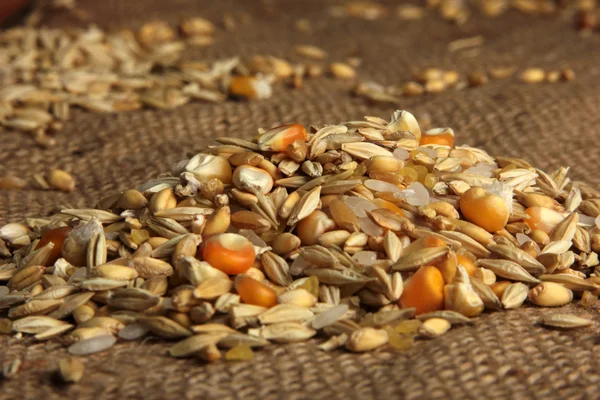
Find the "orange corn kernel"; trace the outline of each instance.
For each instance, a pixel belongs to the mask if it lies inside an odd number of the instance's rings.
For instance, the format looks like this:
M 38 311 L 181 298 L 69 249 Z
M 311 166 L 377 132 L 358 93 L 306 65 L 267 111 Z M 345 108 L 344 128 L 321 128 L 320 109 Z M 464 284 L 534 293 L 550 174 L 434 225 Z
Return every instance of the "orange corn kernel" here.
M 454 131 L 450 128 L 435 128 L 423 132 L 419 144 L 422 146 L 431 144 L 447 146 L 452 147 L 454 144 Z
M 526 224 L 533 230 L 540 230 L 548 234 L 552 231 L 556 225 L 564 219 L 563 215 L 553 210 L 547 208 L 541 207 L 530 207 L 525 210 L 526 214 L 528 214 L 529 218 L 525 220 Z
M 239 97 L 249 99 L 263 99 L 271 97 L 272 93 L 271 84 L 267 81 L 255 77 L 243 76 L 235 76 L 231 78 L 229 90 L 231 95 L 235 97 Z
M 510 281 L 499 281 L 489 285 L 489 286 L 499 299 L 501 299 L 506 289 L 511 283 Z
M 48 265 L 52 265 L 61 257 L 62 253 L 62 246 L 66 238 L 71 231 L 71 227 L 66 226 L 49 230 L 44 233 L 41 238 L 36 247 L 38 249 L 46 245 L 51 242 L 55 245 L 54 246 L 45 264 Z
M 384 208 L 389 210 L 401 216 L 405 215 L 402 209 L 396 205 L 391 202 L 388 201 L 380 198 L 377 198 L 371 201 L 379 208 Z
M 504 200 L 501 197 L 491 193 L 480 187 L 473 187 L 462 194 L 460 201 L 460 207 L 461 211 L 467 220 L 490 232 L 495 232 L 501 230 L 506 225 L 509 216 L 509 212 Z
M 406 282 L 403 293 L 399 301 L 401 307 L 405 308 L 410 307 L 416 308 L 416 315 L 444 309 L 444 279 L 442 273 L 436 267 L 430 266 L 423 266 Z
M 336 227 L 335 223 L 328 215 L 321 211 L 315 211 L 308 216 L 300 221 L 297 226 L 297 236 L 300 238 L 303 245 L 314 245 L 318 243 L 318 240 L 321 235 L 326 232 L 332 230 Z
M 282 152 L 286 151 L 287 146 L 298 140 L 303 141 L 307 141 L 307 133 L 304 127 L 299 124 L 290 124 L 273 128 L 262 134 L 258 139 L 259 148 L 264 151 L 269 151 Z
M 256 305 L 269 308 L 277 304 L 277 293 L 272 289 L 260 282 L 246 275 L 239 275 L 235 281 L 235 287 L 241 299 L 244 303 Z
M 477 271 L 477 267 L 472 260 L 465 256 L 460 254 L 459 254 L 455 257 L 457 257 L 457 263 L 463 266 L 467 272 L 469 276 L 475 276 L 475 272 Z
M 244 273 L 253 265 L 255 258 L 255 254 L 254 247 L 250 241 L 244 237 L 240 235 L 232 233 L 223 233 L 211 237 L 207 240 L 202 253 L 203 259 L 216 268 L 230 275 Z

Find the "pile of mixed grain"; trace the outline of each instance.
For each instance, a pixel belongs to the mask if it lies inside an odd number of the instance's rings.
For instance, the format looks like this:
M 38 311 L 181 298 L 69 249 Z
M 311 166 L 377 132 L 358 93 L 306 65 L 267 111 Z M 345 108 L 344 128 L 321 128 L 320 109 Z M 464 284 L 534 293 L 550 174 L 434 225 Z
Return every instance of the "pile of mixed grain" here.
M 172 356 L 218 360 L 226 348 L 225 359 L 250 359 L 254 348 L 319 338 L 319 347 L 326 351 L 341 347 L 357 353 L 387 347 L 399 350 L 411 347 L 416 336 L 431 337 L 443 334 L 455 324 L 467 324 L 484 311 L 515 309 L 526 303 L 543 307 L 563 306 L 573 301 L 575 293 L 587 307 L 596 304 L 600 283 L 598 272 L 600 193 L 567 177 L 568 167 L 546 173 L 517 158 L 491 156 L 481 149 L 455 145 L 451 128 L 436 128 L 422 132 L 416 119 L 407 111 L 396 111 L 389 122 L 375 117 L 307 130 L 297 123 L 260 131 L 252 141 L 227 137 L 174 167 L 172 174 L 100 200 L 94 209 L 66 209 L 47 218 L 32 218 L 0 227 L 0 278 L 7 286 L 0 286 L 1 333 L 62 341 L 73 355 L 84 355 L 108 349 L 119 340 L 135 340 L 152 335 L 177 342 L 168 350 Z M 573 315 L 553 314 L 542 321 L 549 326 L 586 327 L 594 322 Z M 72 359 L 61 363 L 62 376 L 78 376 L 82 364 Z M 19 366 L 9 364 L 9 373 Z

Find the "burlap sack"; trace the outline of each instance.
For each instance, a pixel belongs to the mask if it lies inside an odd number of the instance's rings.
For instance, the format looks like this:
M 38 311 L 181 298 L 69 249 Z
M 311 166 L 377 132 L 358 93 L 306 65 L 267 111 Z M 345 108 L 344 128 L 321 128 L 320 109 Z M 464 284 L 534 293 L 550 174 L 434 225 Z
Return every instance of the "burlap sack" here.
M 395 108 L 430 114 L 434 125 L 454 127 L 459 142 L 481 147 L 494 154 L 520 156 L 549 171 L 562 165 L 572 165 L 572 177 L 600 184 L 598 172 L 600 109 L 598 90 L 600 34 L 584 39 L 576 33 L 569 18 L 529 17 L 513 13 L 494 19 L 474 18 L 460 29 L 433 17 L 407 23 L 391 17 L 371 22 L 354 19 L 333 19 L 327 15 L 327 4 L 312 0 L 259 3 L 227 1 L 92 0 L 77 2 L 101 28 L 136 27 L 154 18 L 176 23 L 188 15 L 200 15 L 219 22 L 226 11 L 235 17 L 246 11 L 253 19 L 233 33 L 219 32 L 213 47 L 195 51 L 190 57 L 212 59 L 234 55 L 271 54 L 294 59 L 292 44 L 316 44 L 328 51 L 330 61 L 358 55 L 364 61 L 359 75 L 386 84 L 404 82 L 415 70 L 428 66 L 454 68 L 463 73 L 496 65 L 541 66 L 546 68 L 573 67 L 578 79 L 569 83 L 525 85 L 514 79 L 495 81 L 482 87 L 405 99 L 399 105 L 371 105 L 348 94 L 352 85 L 329 79 L 310 80 L 298 91 L 279 86 L 271 99 L 258 102 L 229 102 L 217 105 L 194 103 L 173 111 L 146 110 L 116 115 L 101 115 L 77 111 L 56 138 L 58 145 L 51 149 L 39 149 L 27 135 L 13 132 L 0 132 L 0 174 L 10 171 L 27 177 L 56 166 L 71 171 L 77 180 L 77 189 L 69 194 L 41 190 L 0 191 L 0 224 L 30 216 L 46 215 L 58 205 L 92 206 L 99 197 L 137 184 L 166 171 L 206 138 L 225 135 L 247 137 L 260 128 L 288 122 L 323 124 L 362 118 L 365 114 L 388 118 Z M 155 340 L 118 344 L 112 350 L 86 358 L 86 375 L 79 384 L 67 387 L 54 384 L 52 371 L 65 351 L 61 345 L 0 337 L 0 362 L 23 358 L 22 370 L 15 379 L 1 382 L 0 398 L 113 398 L 260 399 L 475 398 L 597 398 L 600 378 L 596 327 L 576 332 L 552 331 L 536 325 L 542 310 L 527 309 L 483 315 L 472 327 L 455 328 L 438 340 L 419 341 L 413 349 L 403 353 L 378 352 L 363 355 L 317 351 L 313 344 L 273 346 L 257 353 L 254 362 L 204 364 L 193 360 L 175 360 L 165 356 L 166 345 Z M 450 53 L 446 46 L 452 40 L 480 34 L 486 38 L 479 54 Z M 58 12 L 48 19 L 51 26 L 81 25 L 75 18 Z M 315 30 L 311 36 L 291 29 L 297 18 L 310 19 Z M 595 313 L 572 304 L 563 311 L 591 314 L 598 320 Z

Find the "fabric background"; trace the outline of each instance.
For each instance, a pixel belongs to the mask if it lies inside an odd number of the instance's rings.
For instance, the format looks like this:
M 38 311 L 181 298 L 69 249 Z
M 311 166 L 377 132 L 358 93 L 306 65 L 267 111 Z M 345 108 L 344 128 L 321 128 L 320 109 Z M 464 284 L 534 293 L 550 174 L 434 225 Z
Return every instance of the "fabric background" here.
M 482 147 L 492 154 L 522 157 L 547 171 L 571 164 L 571 177 L 599 185 L 600 97 L 599 93 L 600 33 L 584 39 L 575 31 L 570 16 L 526 16 L 513 12 L 494 19 L 475 17 L 460 28 L 431 15 L 420 21 L 400 21 L 392 15 L 376 21 L 329 17 L 327 7 L 334 3 L 311 0 L 278 1 L 110 0 L 101 1 L 81 0 L 76 3 L 90 14 L 92 22 L 106 29 L 135 28 L 153 19 L 164 19 L 175 25 L 187 16 L 198 15 L 220 22 L 225 12 L 236 18 L 247 12 L 253 19 L 230 34 L 219 28 L 214 46 L 189 52 L 189 58 L 210 60 L 235 55 L 271 54 L 294 60 L 293 44 L 315 44 L 328 51 L 330 62 L 358 55 L 363 61 L 359 76 L 385 84 L 405 82 L 417 70 L 429 66 L 455 69 L 463 74 L 496 65 L 553 68 L 569 66 L 578 74 L 575 82 L 526 85 L 513 78 L 470 89 L 403 99 L 401 105 L 372 105 L 349 94 L 352 84 L 326 78 L 306 81 L 303 88 L 294 90 L 278 85 L 272 98 L 263 101 L 216 104 L 193 103 L 172 111 L 147 110 L 106 116 L 76 110 L 64 130 L 56 135 L 57 146 L 49 149 L 37 148 L 30 136 L 16 132 L 0 132 L 0 175 L 9 172 L 29 178 L 33 173 L 61 167 L 73 173 L 78 183 L 72 194 L 40 190 L 0 191 L 0 224 L 30 216 L 46 215 L 61 205 L 92 206 L 101 196 L 132 187 L 165 171 L 209 137 L 226 136 L 250 137 L 258 128 L 293 122 L 308 124 L 336 123 L 372 115 L 388 118 L 397 107 L 419 114 L 428 113 L 434 125 L 453 127 L 459 143 Z M 401 354 L 383 351 L 361 355 L 316 350 L 313 343 L 269 347 L 256 353 L 254 362 L 219 362 L 210 366 L 195 360 L 176 360 L 165 356 L 166 345 L 154 339 L 116 345 L 112 350 L 86 358 L 86 377 L 77 386 L 56 385 L 52 372 L 65 349 L 57 343 L 39 343 L 0 336 L 0 363 L 22 357 L 24 365 L 16 379 L 1 382 L 0 398 L 111 398 L 260 399 L 478 398 L 577 399 L 598 397 L 600 377 L 598 327 L 568 332 L 541 328 L 535 324 L 544 311 L 530 307 L 516 311 L 485 314 L 471 327 L 454 328 L 440 339 L 419 341 L 414 348 Z M 485 41 L 479 54 L 449 53 L 446 46 L 451 40 L 483 34 Z M 46 21 L 51 26 L 78 26 L 82 23 L 62 11 L 51 15 Z M 294 31 L 293 22 L 300 17 L 311 20 L 315 32 L 310 35 Z M 572 304 L 563 310 L 588 315 L 599 321 L 597 313 Z

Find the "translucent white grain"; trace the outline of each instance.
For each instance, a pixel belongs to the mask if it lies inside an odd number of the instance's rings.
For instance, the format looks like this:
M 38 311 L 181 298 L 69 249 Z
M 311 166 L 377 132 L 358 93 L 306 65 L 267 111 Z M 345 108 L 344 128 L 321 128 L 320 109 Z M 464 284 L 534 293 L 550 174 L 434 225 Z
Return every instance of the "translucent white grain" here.
M 374 210 L 378 208 L 375 204 L 365 199 L 357 197 L 348 197 L 345 201 L 348 206 L 352 209 L 356 216 L 360 218 L 367 217 L 367 212 Z
M 393 156 L 398 159 L 403 161 L 408 159 L 410 156 L 409 152 L 406 150 L 402 148 L 396 148 L 393 153 Z
M 471 167 L 465 170 L 464 173 L 467 174 L 477 175 L 485 177 L 492 177 L 493 170 L 495 169 L 495 166 L 491 164 L 482 163 L 479 163 L 475 164 Z
M 110 348 L 115 344 L 117 340 L 114 336 L 110 335 L 100 335 L 102 336 L 97 336 L 77 342 L 72 345 L 68 348 L 69 353 L 73 355 L 80 356 L 96 353 L 106 350 Z
M 297 257 L 292 263 L 290 267 L 290 273 L 295 276 L 302 274 L 305 270 L 311 267 L 311 264 L 306 261 L 303 257 Z
M 417 206 L 421 206 L 429 204 L 430 198 L 428 190 L 422 184 L 418 182 L 414 182 L 408 186 L 406 190 L 400 192 L 393 195 L 398 198 L 402 198 L 407 201 L 410 205 Z
M 420 151 L 426 154 L 430 157 L 434 159 L 435 159 L 438 157 L 438 153 L 434 149 L 426 147 L 417 147 L 416 150 L 419 151 Z
M 359 222 L 359 225 L 362 231 L 366 234 L 373 237 L 377 237 L 383 235 L 383 230 L 380 226 L 376 224 L 368 217 L 360 217 L 358 218 Z
M 520 246 L 527 242 L 532 240 L 530 237 L 522 233 L 517 233 L 515 236 Z
M 372 179 L 368 179 L 363 183 L 368 189 L 373 190 L 377 192 L 388 192 L 397 193 L 401 192 L 401 189 L 395 185 L 381 180 Z
M 374 265 L 377 259 L 377 253 L 373 251 L 360 251 L 356 253 L 355 253 L 352 258 L 354 262 L 364 267 Z
M 242 236 L 248 239 L 254 246 L 263 247 L 267 247 L 268 245 L 263 239 L 251 230 L 247 229 L 240 229 L 237 233 Z
M 327 326 L 331 325 L 337 321 L 345 315 L 349 308 L 347 304 L 341 304 L 332 307 L 316 316 L 312 321 L 312 327 L 315 329 L 320 329 Z

